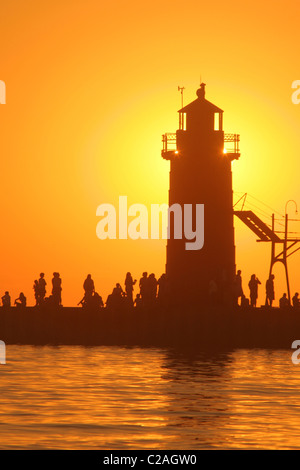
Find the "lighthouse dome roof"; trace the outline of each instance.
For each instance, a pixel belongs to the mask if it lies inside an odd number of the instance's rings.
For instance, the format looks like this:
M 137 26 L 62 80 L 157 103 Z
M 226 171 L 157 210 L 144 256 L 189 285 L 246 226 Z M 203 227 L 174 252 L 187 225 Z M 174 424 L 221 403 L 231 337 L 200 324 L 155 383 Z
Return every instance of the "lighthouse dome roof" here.
M 224 112 L 222 109 L 216 106 L 212 103 L 209 101 L 205 99 L 205 85 L 206 84 L 202 83 L 196 93 L 198 97 L 198 98 L 184 107 L 177 112 L 182 113 L 190 113 L 188 112 L 194 113 L 201 112 L 201 113 L 205 112 L 210 113 L 217 113 Z

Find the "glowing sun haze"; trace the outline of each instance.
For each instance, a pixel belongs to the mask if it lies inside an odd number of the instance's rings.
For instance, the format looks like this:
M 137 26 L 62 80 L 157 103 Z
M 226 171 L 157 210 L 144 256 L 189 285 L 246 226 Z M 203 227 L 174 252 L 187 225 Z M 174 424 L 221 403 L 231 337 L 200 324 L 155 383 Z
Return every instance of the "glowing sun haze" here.
M 29 304 L 33 304 L 33 282 L 41 271 L 45 273 L 49 292 L 53 271 L 59 271 L 63 281 L 63 305 L 74 305 L 82 298 L 82 285 L 87 273 L 91 273 L 98 292 L 105 298 L 116 282 L 124 283 L 126 271 L 131 271 L 135 279 L 144 271 L 155 272 L 158 277 L 164 271 L 166 240 L 99 240 L 96 236 L 96 207 L 103 203 L 118 204 L 119 195 L 128 195 L 128 205 L 135 203 L 151 204 L 168 202 L 169 164 L 160 157 L 162 133 L 176 131 L 178 124 L 177 111 L 181 104 L 177 86 L 185 86 L 184 99 L 185 104 L 195 99 L 200 77 L 207 85 L 206 98 L 224 110 L 224 130 L 241 134 L 241 160 L 233 163 L 233 187 L 238 192 L 248 192 L 284 214 L 286 200 L 293 199 L 300 203 L 299 185 L 300 165 L 299 157 L 300 139 L 299 129 L 300 107 L 291 102 L 291 82 L 300 78 L 297 48 L 300 39 L 299 26 L 300 5 L 298 1 L 219 1 L 209 2 L 189 1 L 133 1 L 65 0 L 23 1 L 11 0 L 1 4 L 1 77 L 7 88 L 7 104 L 0 107 L 1 131 L 1 212 L 2 228 L 0 290 L 10 290 L 13 300 L 23 291 L 27 295 Z M 245 287 L 254 272 L 263 283 L 268 275 L 270 246 L 255 242 L 255 236 L 236 219 L 237 268 L 241 268 Z M 297 254 L 290 260 L 291 289 L 300 291 L 299 258 Z M 282 270 L 275 268 L 277 300 L 284 290 Z M 288 204 L 289 214 L 294 217 L 294 205 Z M 260 286 L 260 301 L 263 301 L 264 286 Z

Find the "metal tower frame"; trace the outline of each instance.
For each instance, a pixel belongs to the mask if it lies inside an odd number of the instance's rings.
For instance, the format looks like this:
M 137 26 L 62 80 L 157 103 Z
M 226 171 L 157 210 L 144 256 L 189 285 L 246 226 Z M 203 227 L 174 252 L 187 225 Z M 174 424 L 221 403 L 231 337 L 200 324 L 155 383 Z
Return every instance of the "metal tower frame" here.
M 287 289 L 288 296 L 289 302 L 291 302 L 290 289 L 288 271 L 287 258 L 296 252 L 300 249 L 300 247 L 296 248 L 291 252 L 289 252 L 296 244 L 300 242 L 300 239 L 296 239 L 288 238 L 288 215 L 286 212 L 285 217 L 285 224 L 284 239 L 279 242 L 271 240 L 271 261 L 270 265 L 269 276 L 272 274 L 272 270 L 275 263 L 279 262 L 283 263 L 285 270 Z M 276 255 L 276 243 L 282 243 L 283 247 L 282 251 Z M 275 218 L 273 213 L 272 215 L 272 231 L 274 231 L 275 225 Z M 290 243 L 290 245 L 287 244 Z
M 300 246 L 291 252 L 290 250 L 300 242 L 300 238 L 288 238 L 288 213 L 285 214 L 285 223 L 284 238 L 282 239 L 275 233 L 275 217 L 272 213 L 272 229 L 267 225 L 257 216 L 251 211 L 240 210 L 242 211 L 234 211 L 234 215 L 240 218 L 259 238 L 256 242 L 271 242 L 271 259 L 269 273 L 269 277 L 272 273 L 273 267 L 276 262 L 280 262 L 284 265 L 285 271 L 287 290 L 289 302 L 291 302 L 287 258 L 299 250 Z M 276 255 L 276 246 L 281 243 L 283 246 L 282 250 Z

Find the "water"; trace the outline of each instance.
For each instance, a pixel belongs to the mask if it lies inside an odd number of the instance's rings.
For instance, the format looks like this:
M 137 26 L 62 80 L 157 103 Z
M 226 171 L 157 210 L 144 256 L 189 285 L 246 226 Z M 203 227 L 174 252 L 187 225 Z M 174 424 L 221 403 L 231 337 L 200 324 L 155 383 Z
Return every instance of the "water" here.
M 242 350 L 225 353 L 191 355 L 159 349 L 97 347 L 93 348 L 75 347 L 56 347 L 7 346 L 7 365 L 0 365 L 0 395 L 1 399 L 0 420 L 0 449 L 210 449 L 214 448 L 227 449 L 265 448 L 269 449 L 300 448 L 300 365 L 292 365 L 290 351 Z

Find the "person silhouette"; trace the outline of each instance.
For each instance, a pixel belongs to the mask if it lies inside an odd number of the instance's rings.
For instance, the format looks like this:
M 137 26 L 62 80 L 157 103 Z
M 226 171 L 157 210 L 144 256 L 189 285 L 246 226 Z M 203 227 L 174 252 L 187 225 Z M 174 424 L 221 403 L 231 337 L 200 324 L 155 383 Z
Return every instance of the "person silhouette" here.
M 296 292 L 293 297 L 292 300 L 293 307 L 297 309 L 300 308 L 300 300 L 298 296 L 300 295 L 298 294 L 300 293 Z
M 158 283 L 154 273 L 151 273 L 148 278 L 148 297 L 151 303 L 156 302 L 157 290 Z
M 8 291 L 5 291 L 4 297 L 3 295 L 2 298 L 2 303 L 3 307 L 10 307 L 11 305 L 11 298 Z
M 88 274 L 87 277 L 84 282 L 83 286 L 85 293 L 85 297 L 84 295 L 85 301 L 85 303 L 89 303 L 95 290 L 94 282 L 91 277 L 91 274 Z
M 251 307 L 256 307 L 257 300 L 258 296 L 258 285 L 261 284 L 261 283 L 254 273 L 253 275 L 252 273 L 251 278 L 248 284 L 250 292 L 250 303 Z
M 249 306 L 249 299 L 243 294 L 241 297 L 241 308 L 244 309 L 248 308 Z
M 139 309 L 140 309 L 142 305 L 142 301 L 140 293 L 137 293 L 134 303 L 134 304 L 138 310 Z
M 36 307 L 39 303 L 39 285 L 38 280 L 34 280 L 33 291 L 34 289 L 34 295 L 36 303 Z
M 148 274 L 147 272 L 143 272 L 142 277 L 139 282 L 140 292 L 141 299 L 144 304 L 148 299 Z
M 38 304 L 41 305 L 44 301 L 46 293 L 46 284 L 47 284 L 44 278 L 44 273 L 40 273 L 40 277 L 38 281 Z
M 104 307 L 104 305 L 102 297 L 96 292 L 95 291 L 92 297 L 92 303 L 94 308 L 98 309 L 102 307 Z
M 289 306 L 289 304 L 290 306 L 289 301 L 287 297 L 287 295 L 285 292 L 281 298 L 280 297 L 279 303 L 279 307 L 281 308 L 285 308 Z
M 133 295 L 134 285 L 135 285 L 137 281 L 135 279 L 134 281 L 130 272 L 127 272 L 125 280 L 125 290 L 128 301 L 132 306 L 133 304 Z
M 117 299 L 121 299 L 122 297 L 123 290 L 120 284 L 121 283 L 116 283 L 116 285 L 113 290 L 112 295 Z
M 26 307 L 26 298 L 23 292 L 21 292 L 19 296 L 20 297 L 16 299 L 14 303 L 18 308 L 22 307 L 22 308 Z
M 62 281 L 58 272 L 54 272 L 53 274 L 52 283 L 52 300 L 54 305 L 61 305 L 61 293 L 62 289 L 61 285 Z
M 110 309 L 116 310 L 122 306 L 124 302 L 124 298 L 123 295 L 125 295 L 121 286 L 120 283 L 117 283 L 112 292 L 110 295 L 108 295 L 106 303 L 106 307 Z
M 267 281 L 266 282 L 266 306 L 268 306 L 272 307 L 273 300 L 275 299 L 274 284 L 274 280 L 275 276 L 272 274 L 271 273 Z

